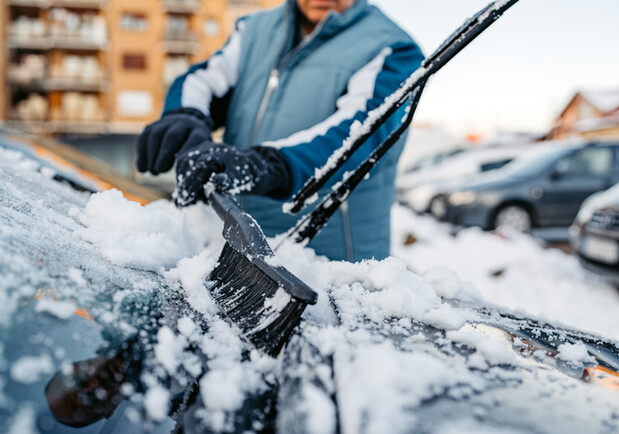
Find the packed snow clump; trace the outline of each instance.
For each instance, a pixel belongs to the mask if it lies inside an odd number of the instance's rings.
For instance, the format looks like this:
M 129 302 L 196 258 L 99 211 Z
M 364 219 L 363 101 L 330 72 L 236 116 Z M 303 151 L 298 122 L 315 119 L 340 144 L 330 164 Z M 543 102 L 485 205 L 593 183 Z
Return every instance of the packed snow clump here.
M 79 220 L 87 227 L 80 235 L 100 247 L 102 255 L 115 264 L 140 269 L 157 271 L 163 268 L 169 269 L 175 266 L 180 259 L 197 254 L 202 247 L 187 229 L 183 215 L 179 212 L 170 213 L 159 210 L 151 210 L 137 203 L 125 199 L 120 191 L 113 189 L 101 193 L 93 194 Z

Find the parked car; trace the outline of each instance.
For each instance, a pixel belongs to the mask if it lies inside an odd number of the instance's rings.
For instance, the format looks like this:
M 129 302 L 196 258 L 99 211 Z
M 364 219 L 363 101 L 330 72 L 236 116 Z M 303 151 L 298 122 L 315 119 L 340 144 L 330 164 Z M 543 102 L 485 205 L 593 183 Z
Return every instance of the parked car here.
M 465 151 L 465 148 L 458 148 L 447 151 L 435 153 L 430 155 L 425 156 L 419 159 L 413 164 L 405 170 L 405 173 L 409 173 L 427 169 L 438 165 L 448 159 Z
M 470 148 L 442 160 L 439 164 L 419 170 L 405 173 L 398 177 L 397 182 L 398 200 L 402 203 L 407 205 L 417 212 L 432 212 L 439 217 L 442 217 L 443 203 L 438 199 L 449 190 L 452 185 L 477 174 L 500 168 L 528 149 L 529 145 L 515 146 L 505 146 Z
M 619 183 L 609 189 L 591 196 L 584 201 L 570 229 L 570 242 L 574 252 L 578 255 L 582 265 L 605 278 L 619 288 Z
M 511 315 L 477 303 L 464 285 L 459 298 L 449 282 L 442 291 L 393 259 L 358 263 L 328 262 L 299 247 L 294 259 L 307 254 L 307 275 L 317 274 L 323 285 L 316 310 L 307 312 L 280 359 L 260 355 L 221 317 L 204 285 L 203 267 L 214 266 L 215 257 L 201 254 L 168 272 L 123 262 L 135 248 L 141 258 L 161 246 L 176 214 L 120 201 L 113 192 L 94 195 L 80 186 L 82 176 L 76 172 L 69 183 L 50 166 L 20 150 L 0 134 L 0 367 L 0 433 L 183 433 L 254 432 L 296 433 L 419 432 L 618 432 L 619 347 L 608 339 Z M 144 247 L 136 233 L 145 225 L 144 234 L 158 236 Z M 117 219 L 98 217 L 117 208 Z M 155 226 L 154 211 L 162 219 Z
M 585 142 L 577 141 L 551 143 L 543 145 L 493 173 L 471 179 L 454 188 L 445 199 L 446 212 L 444 220 L 458 225 L 477 226 L 490 230 L 503 225 L 512 227 L 520 231 L 527 232 L 534 227 L 568 227 L 574 219 L 582 202 L 593 193 L 606 189 L 619 181 L 619 142 L 607 141 Z

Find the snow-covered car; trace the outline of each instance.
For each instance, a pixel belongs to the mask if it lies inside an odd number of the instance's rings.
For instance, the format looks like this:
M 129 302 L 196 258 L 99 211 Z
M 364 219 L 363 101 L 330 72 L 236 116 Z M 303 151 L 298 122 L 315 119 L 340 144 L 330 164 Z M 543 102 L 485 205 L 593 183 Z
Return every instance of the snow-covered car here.
M 607 190 L 594 194 L 584 201 L 570 229 L 570 242 L 573 249 L 578 255 L 584 267 L 591 270 L 612 282 L 615 286 L 619 287 L 619 183 Z
M 423 170 L 434 167 L 440 164 L 446 160 L 459 154 L 466 150 L 463 148 L 457 148 L 447 151 L 443 152 L 439 152 L 425 156 L 419 159 L 412 164 L 406 169 L 405 173 L 409 173 L 418 171 Z
M 396 182 L 398 201 L 411 207 L 414 211 L 422 213 L 429 212 L 440 218 L 444 213 L 443 203 L 440 199 L 453 187 L 464 180 L 481 173 L 500 168 L 528 149 L 530 145 L 515 146 L 510 144 L 504 146 L 471 148 L 443 160 L 439 164 L 416 171 L 405 173 L 399 176 Z
M 319 293 L 319 304 L 307 308 L 300 325 L 278 359 L 262 354 L 245 341 L 221 314 L 207 287 L 207 276 L 215 266 L 221 244 L 221 225 L 204 204 L 180 211 L 166 200 L 142 206 L 125 198 L 117 189 L 90 194 L 56 177 L 55 170 L 4 144 L 6 140 L 0 135 L 0 394 L 0 433 L 115 432 L 252 432 L 305 433 L 600 432 L 619 431 L 619 350 L 616 343 L 591 334 L 515 316 L 479 303 L 475 289 L 444 268 L 415 275 L 399 259 L 353 263 L 329 261 L 301 246 L 286 242 L 276 251 L 283 264 Z
M 575 217 L 582 202 L 590 195 L 608 188 L 619 181 L 619 142 L 610 140 L 599 140 L 587 142 L 580 139 L 562 142 L 552 142 L 542 145 L 495 172 L 469 180 L 451 191 L 445 201 L 446 210 L 445 221 L 461 226 L 478 226 L 484 229 L 492 229 L 502 226 L 509 226 L 523 232 L 528 232 L 533 228 L 568 227 Z

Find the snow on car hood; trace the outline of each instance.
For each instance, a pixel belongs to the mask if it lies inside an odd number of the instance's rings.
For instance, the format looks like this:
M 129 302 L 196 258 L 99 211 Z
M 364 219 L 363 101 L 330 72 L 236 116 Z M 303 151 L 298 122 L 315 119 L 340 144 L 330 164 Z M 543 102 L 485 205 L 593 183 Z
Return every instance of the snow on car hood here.
M 458 428 L 552 432 L 561 428 L 618 429 L 616 392 L 597 387 L 550 368 L 557 360 L 546 356 L 523 358 L 513 342 L 471 326 L 492 319 L 496 324 L 513 327 L 513 321 L 479 311 L 479 291 L 446 269 L 414 275 L 399 258 L 353 263 L 329 261 L 300 246 L 285 241 L 277 251 L 284 265 L 320 294 L 318 304 L 307 308 L 298 332 L 278 360 L 261 354 L 247 345 L 222 316 L 204 284 L 215 266 L 222 243 L 220 222 L 203 203 L 180 211 L 164 200 L 144 207 L 128 201 L 115 189 L 88 196 L 52 180 L 52 174 L 17 152 L 0 149 L 0 270 L 3 277 L 0 289 L 0 426 L 3 432 L 16 432 L 22 428 L 56 427 L 46 405 L 42 391 L 53 372 L 74 361 L 91 358 L 137 335 L 144 366 L 140 376 L 141 389 L 126 388 L 127 402 L 113 414 L 134 432 L 168 425 L 172 398 L 192 395 L 196 399 L 181 406 L 180 418 L 188 432 L 212 431 L 219 432 L 276 430 L 280 432 L 345 432 L 447 432 Z M 564 346 L 564 359 L 575 365 L 577 373 L 598 363 L 578 350 Z M 573 344 L 561 331 L 562 343 Z M 575 411 L 582 404 L 587 411 Z

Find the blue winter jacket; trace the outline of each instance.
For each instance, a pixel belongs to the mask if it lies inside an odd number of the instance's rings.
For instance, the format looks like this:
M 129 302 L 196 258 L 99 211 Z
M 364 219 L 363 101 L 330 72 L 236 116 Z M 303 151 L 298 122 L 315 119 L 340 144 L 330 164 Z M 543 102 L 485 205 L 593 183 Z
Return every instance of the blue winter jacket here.
M 296 192 L 346 139 L 354 122 L 360 122 L 418 68 L 423 58 L 420 50 L 410 37 L 375 7 L 367 4 L 367 0 L 357 0 L 353 6 L 341 14 L 331 11 L 309 36 L 300 38 L 298 19 L 300 13 L 295 0 L 288 0 L 281 6 L 260 12 L 241 19 L 224 47 L 207 61 L 193 66 L 174 82 L 167 96 L 164 113 L 179 107 L 193 107 L 213 117 L 217 125 L 225 124 L 224 142 L 243 148 L 258 144 L 277 147 L 290 167 L 294 179 L 291 194 Z M 359 186 L 309 245 L 318 253 L 335 260 L 355 261 L 372 258 L 381 259 L 389 255 L 390 209 L 393 203 L 396 163 L 403 146 L 404 136 Z M 241 203 L 258 222 L 267 236 L 275 236 L 293 227 L 299 217 L 282 212 L 283 201 L 257 196 L 242 196 Z M 402 108 L 365 144 L 319 195 L 325 195 L 347 170 L 355 168 L 402 120 L 406 108 Z

